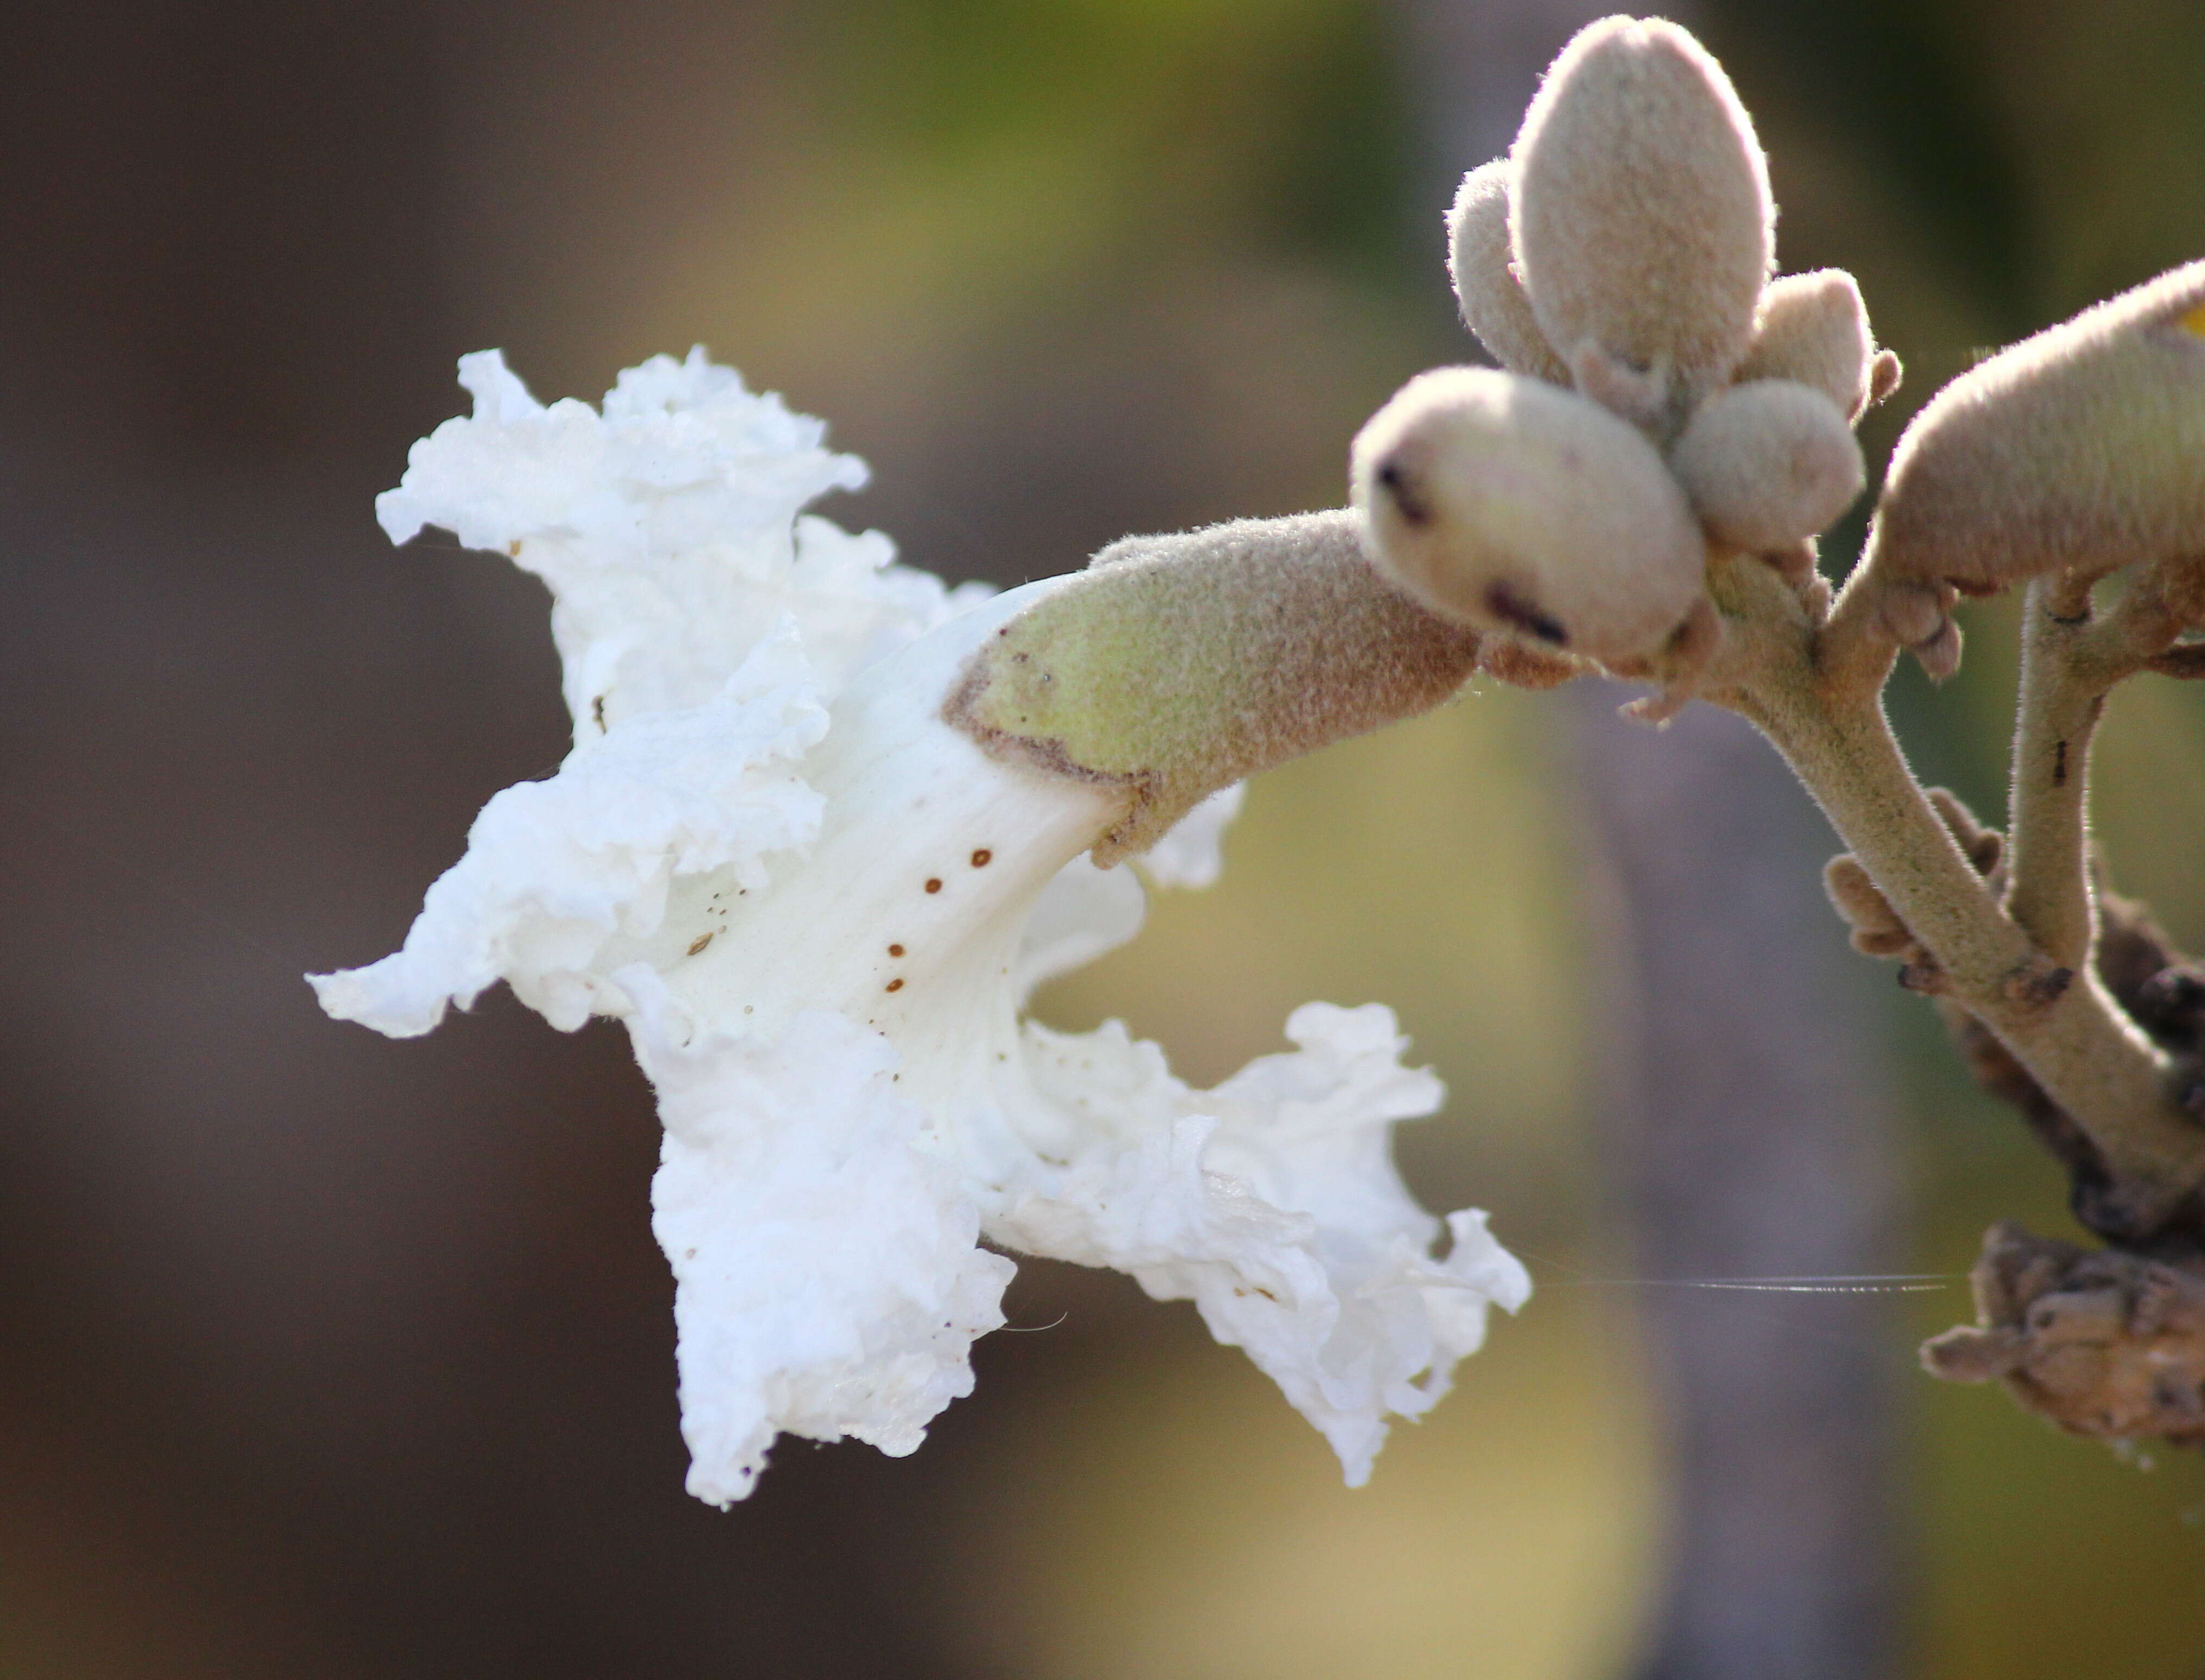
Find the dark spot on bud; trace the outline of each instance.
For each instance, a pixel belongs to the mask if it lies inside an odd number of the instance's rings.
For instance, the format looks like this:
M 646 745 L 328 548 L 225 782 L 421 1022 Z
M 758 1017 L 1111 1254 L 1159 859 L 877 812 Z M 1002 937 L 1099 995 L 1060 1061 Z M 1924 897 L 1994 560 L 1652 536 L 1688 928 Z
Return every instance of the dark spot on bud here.
M 1390 460 L 1381 466 L 1376 475 L 1379 483 L 1394 503 L 1401 518 L 1412 526 L 1421 527 L 1429 523 L 1433 517 L 1432 509 L 1412 478 L 1394 460 Z
M 900 958 L 905 954 L 905 947 L 900 944 L 892 944 L 888 947 L 888 953 L 893 958 Z
M 982 848 L 974 851 L 971 855 L 971 864 L 975 869 L 984 867 L 991 861 L 992 852 L 990 849 Z
M 930 894 L 938 893 L 943 885 L 941 878 L 929 878 L 924 884 L 924 891 Z
M 900 977 L 888 982 L 885 988 L 887 992 L 893 993 L 901 988 L 905 983 L 904 978 Z
M 2054 762 L 2052 776 L 2052 783 L 2054 787 L 2064 787 L 2067 779 L 2067 742 L 2063 739 L 2055 743 Z
M 1515 629 L 1558 646 L 1567 646 L 1568 638 L 1564 625 L 1539 608 L 1536 603 L 1523 596 L 1507 581 L 1497 581 L 1489 586 L 1484 597 L 1487 608 L 1498 619 Z

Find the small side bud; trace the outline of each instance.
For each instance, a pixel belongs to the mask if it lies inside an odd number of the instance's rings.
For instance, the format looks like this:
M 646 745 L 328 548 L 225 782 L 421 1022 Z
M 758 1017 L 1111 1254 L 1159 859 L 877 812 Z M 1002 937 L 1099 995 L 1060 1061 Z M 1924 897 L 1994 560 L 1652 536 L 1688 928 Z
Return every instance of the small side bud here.
M 1935 583 L 1983 594 L 2041 573 L 2071 571 L 2087 579 L 2119 567 L 2205 553 L 2205 261 L 2182 267 L 2001 353 L 1945 387 L 1911 423 L 1895 450 L 1866 559 L 1870 576 L 1889 584 Z
M 1281 519 L 1240 520 L 1189 533 L 1121 539 L 1091 565 L 1003 626 L 973 655 L 942 710 L 945 719 L 995 756 L 1123 792 L 1126 815 L 1093 850 L 1099 865 L 1142 852 L 1208 793 L 1333 741 L 1429 709 L 1459 688 L 1477 665 L 1479 637 L 1427 611 L 1379 575 L 1364 555 L 1361 518 L 1345 510 Z
M 1878 359 L 1865 306 L 1854 277 L 1842 270 L 1830 269 L 1782 276 L 1770 282 L 1761 298 L 1752 343 L 1734 376 L 1738 383 L 1770 378 L 1791 380 L 1812 387 L 1828 395 L 1850 421 L 1857 419 L 1875 396 L 1872 371 Z M 1898 359 L 1892 357 L 1889 365 L 1895 377 Z
M 1677 407 L 1670 371 L 1664 368 L 1641 370 L 1614 355 L 1596 340 L 1588 337 L 1578 342 L 1569 359 L 1570 373 L 1578 392 L 1658 440 L 1673 427 L 1673 415 Z
M 1447 218 L 1450 273 L 1464 321 L 1488 353 L 1508 370 L 1566 387 L 1571 372 L 1542 335 L 1512 261 L 1509 228 L 1509 163 L 1498 158 L 1465 175 Z
M 1663 21 L 1610 17 L 1581 30 L 1551 66 L 1516 140 L 1513 229 L 1516 264 L 1545 337 L 1566 357 L 1587 337 L 1639 369 L 1675 372 L 1688 400 L 1721 383 L 1745 353 L 1773 258 L 1774 213 L 1763 156 L 1749 117 L 1721 68 L 1685 30 Z
M 1932 683 L 1941 684 L 1957 674 L 1961 662 L 1964 637 L 1957 621 L 1947 616 L 1932 637 L 1909 648 Z
M 1480 368 L 1430 371 L 1409 383 L 1363 430 L 1353 447 L 1353 491 L 1379 567 L 1444 616 L 1607 662 L 1649 655 L 1663 646 L 1703 597 L 1705 544 L 1683 492 L 1650 444 L 1634 429 L 1584 397 L 1537 381 Z
M 1853 948 L 1865 954 L 1881 957 L 1904 957 L 1912 951 L 1915 941 L 1860 863 L 1849 852 L 1834 858 L 1824 869 L 1824 888 L 1834 907 L 1851 929 Z
M 1961 646 L 1960 630 L 1951 614 L 1958 594 L 1950 585 L 1869 580 L 1862 587 L 1873 588 L 1876 615 L 1885 631 L 1897 644 L 1913 653 L 1933 680 L 1941 682 L 1958 671 Z
M 1879 406 L 1899 389 L 1903 382 L 1903 365 L 1895 352 L 1885 348 L 1877 352 L 1871 363 L 1869 377 L 1868 406 Z
M 1926 798 L 1979 875 L 1988 877 L 1995 871 L 2003 858 L 2004 839 L 2001 831 L 1985 826 L 1961 798 L 1946 787 L 1935 787 L 1926 790 Z
M 1820 389 L 1789 379 L 1763 379 L 1730 387 L 1703 404 L 1673 447 L 1669 461 L 1713 538 L 1750 554 L 1784 550 L 1822 531 L 1857 497 L 1865 482 L 1864 464 L 1845 413 Z

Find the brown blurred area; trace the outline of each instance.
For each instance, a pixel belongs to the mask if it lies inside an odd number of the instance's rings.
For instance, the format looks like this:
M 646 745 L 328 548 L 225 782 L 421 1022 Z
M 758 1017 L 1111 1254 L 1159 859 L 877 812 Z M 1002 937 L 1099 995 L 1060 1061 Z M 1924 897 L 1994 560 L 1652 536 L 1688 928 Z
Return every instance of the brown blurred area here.
M 978 1378 L 913 1458 L 785 1442 L 756 1497 L 724 1515 L 682 1494 L 669 1280 L 647 1226 L 657 1121 L 619 1032 L 554 1033 L 500 993 L 424 1040 L 394 1044 L 323 1018 L 299 977 L 391 949 L 490 792 L 556 765 L 568 740 L 539 587 L 488 556 L 385 544 L 371 516 L 413 439 L 461 407 L 454 359 L 496 344 L 541 396 L 597 396 L 622 365 L 701 340 L 871 461 L 874 487 L 821 511 L 891 532 L 912 563 L 1006 582 L 1070 568 L 1115 535 L 1336 502 L 1353 429 L 1409 373 L 1470 354 L 1444 287 L 1437 220 L 1454 171 L 1400 8 L 1364 0 L 840 0 L 823 5 L 88 3 L 0 15 L 0 559 L 9 586 L 0 622 L 0 1677 L 392 1676 L 1601 1677 L 1628 1671 L 1657 1592 L 1667 1480 L 1635 1309 L 1648 1290 L 1610 1222 L 1596 999 L 1617 965 L 1588 903 L 1578 775 L 1555 698 L 1489 693 L 1260 782 L 1212 892 L 1162 899 L 1143 938 L 1044 1000 L 1066 1025 L 1121 1014 L 1204 1083 L 1271 1048 L 1296 1002 L 1388 1000 L 1454 1096 L 1401 1150 L 1428 1203 L 1488 1207 L 1542 1287 L 1359 1493 L 1246 1362 L 1121 1279 L 1029 1263 Z M 1735 74 L 1772 152 L 1785 265 L 1854 268 L 1910 384 L 1865 435 L 1878 460 L 1908 412 L 1974 354 L 2205 249 L 2205 14 L 2187 0 L 1855 0 L 1819 7 L 1723 0 L 1692 19 Z M 2205 1466 L 2125 1463 L 1911 1372 L 1914 1338 L 1965 1314 L 1954 1289 L 1842 1312 L 1828 1297 L 1679 1297 L 1706 1339 L 1753 1315 L 1808 1347 L 1839 1337 L 1907 1408 L 1904 1453 L 1883 1489 L 1905 1565 L 1892 1613 L 1904 1672 L 1944 1680 L 2180 1680 L 2205 1671 Z M 1916 1212 L 1879 1270 L 1956 1273 L 1992 1216 L 2065 1229 L 2054 1172 L 1953 1070 L 1923 1014 L 1865 1011 L 1906 1058 L 1898 1159 Z M 2099 775 L 2114 870 L 2196 948 L 2205 939 L 2205 705 L 2168 686 L 2118 697 Z M 1894 705 L 1926 773 L 1995 810 L 2012 675 L 2010 625 L 1974 608 L 1967 671 L 1936 698 L 1905 679 Z

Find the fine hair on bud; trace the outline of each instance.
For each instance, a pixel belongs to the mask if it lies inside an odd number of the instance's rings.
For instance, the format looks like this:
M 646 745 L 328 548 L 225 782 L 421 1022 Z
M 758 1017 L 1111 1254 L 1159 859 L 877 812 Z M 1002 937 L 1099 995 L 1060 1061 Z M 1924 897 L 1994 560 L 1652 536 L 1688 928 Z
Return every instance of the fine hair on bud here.
M 1447 217 L 1449 271 L 1465 323 L 1493 359 L 1513 371 L 1563 385 L 1570 383 L 1570 371 L 1543 335 L 1513 263 L 1510 229 L 1508 160 L 1496 158 L 1465 175 Z
M 1715 541 L 1755 554 L 1786 549 L 1827 528 L 1857 496 L 1865 483 L 1864 463 L 1846 417 L 1822 390 L 1788 379 L 1767 379 L 1732 386 L 1703 404 L 1672 449 L 1669 463 Z
M 1581 30 L 1550 68 L 1516 140 L 1512 223 L 1515 262 L 1545 337 L 1568 359 L 1588 337 L 1623 361 L 1679 382 L 1684 405 L 1725 381 L 1746 352 L 1773 260 L 1774 211 L 1763 156 L 1749 117 L 1721 68 L 1687 31 L 1664 21 L 1614 16 Z
M 1606 662 L 1645 656 L 1660 648 L 1703 598 L 1707 549 L 1683 491 L 1650 444 L 1633 428 L 1584 397 L 1534 379 L 1479 368 L 1431 371 L 1412 381 L 1365 425 L 1352 448 L 1353 494 L 1379 567 L 1438 612 L 1461 622 Z
M 2205 554 L 2205 261 L 2176 270 L 2002 352 L 1946 386 L 1915 419 L 1895 448 L 1867 555 L 1871 577 L 1888 591 L 1929 582 L 1983 594 L 2041 573 L 2072 572 L 2087 579 L 2120 567 Z
M 1783 378 L 1810 386 L 1828 395 L 1849 420 L 1857 419 L 1870 401 L 1889 392 L 1872 393 L 1871 375 L 1876 353 L 1865 305 L 1855 278 L 1843 270 L 1829 269 L 1779 277 L 1769 283 L 1761 298 L 1752 342 L 1734 375 L 1738 382 Z
M 1103 866 L 1144 851 L 1198 802 L 1217 789 L 1328 744 L 1429 709 L 1456 692 L 1477 668 L 1481 639 L 1472 632 L 1429 612 L 1378 574 L 1366 557 L 1360 515 L 1340 510 L 1281 519 L 1239 520 L 1188 533 L 1124 538 L 1101 551 L 1091 565 L 1001 627 L 972 658 L 942 715 L 994 756 L 1124 790 L 1126 812 L 1092 851 Z

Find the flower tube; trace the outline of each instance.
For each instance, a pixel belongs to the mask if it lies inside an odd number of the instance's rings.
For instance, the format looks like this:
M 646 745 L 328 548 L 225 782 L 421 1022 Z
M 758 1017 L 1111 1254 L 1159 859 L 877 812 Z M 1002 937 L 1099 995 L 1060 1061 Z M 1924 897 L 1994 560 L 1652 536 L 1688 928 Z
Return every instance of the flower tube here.
M 1440 1106 L 1437 1079 L 1406 1066 L 1390 1012 L 1305 1005 L 1287 1024 L 1294 1050 L 1260 1059 L 1211 1091 L 1191 1089 L 1119 1024 L 1067 1036 L 1022 1018 L 1032 987 L 1132 937 L 1144 913 L 1140 882 L 1083 855 L 1127 824 L 1134 777 L 1063 770 L 958 727 L 949 702 L 1061 579 L 992 597 L 894 565 L 889 543 L 799 513 L 813 496 L 861 482 L 863 467 L 823 448 L 823 430 L 695 354 L 626 372 L 599 413 L 573 401 L 538 406 L 492 353 L 461 364 L 477 408 L 415 447 L 403 484 L 377 505 L 395 540 L 434 522 L 546 578 L 578 744 L 556 776 L 496 795 L 396 954 L 313 982 L 328 1012 L 400 1036 L 421 1032 L 500 979 L 562 1030 L 598 1013 L 624 1019 L 657 1096 L 666 1140 L 653 1190 L 654 1229 L 674 1267 L 681 1398 L 692 1493 L 722 1505 L 747 1494 L 776 1434 L 861 1439 L 904 1454 L 948 1401 L 971 1391 L 970 1344 L 999 1325 L 1010 1249 L 1126 1270 L 1157 1298 L 1192 1298 L 1220 1341 L 1243 1347 L 1334 1445 L 1352 1484 L 1365 1480 L 1391 1415 L 1422 1415 L 1483 1339 L 1488 1305 L 1520 1306 L 1530 1280 L 1471 1211 L 1436 1220 L 1409 1197 L 1390 1161 L 1390 1126 Z M 1202 798 L 1146 854 L 1153 884 L 1206 882 L 1238 789 Z M 1432 651 L 1429 679 L 1388 703 L 1422 709 L 1465 674 Z M 1427 626 L 1428 648 L 1474 658 L 1475 642 Z M 1056 615 L 1048 644 L 1071 659 L 1078 626 Z

